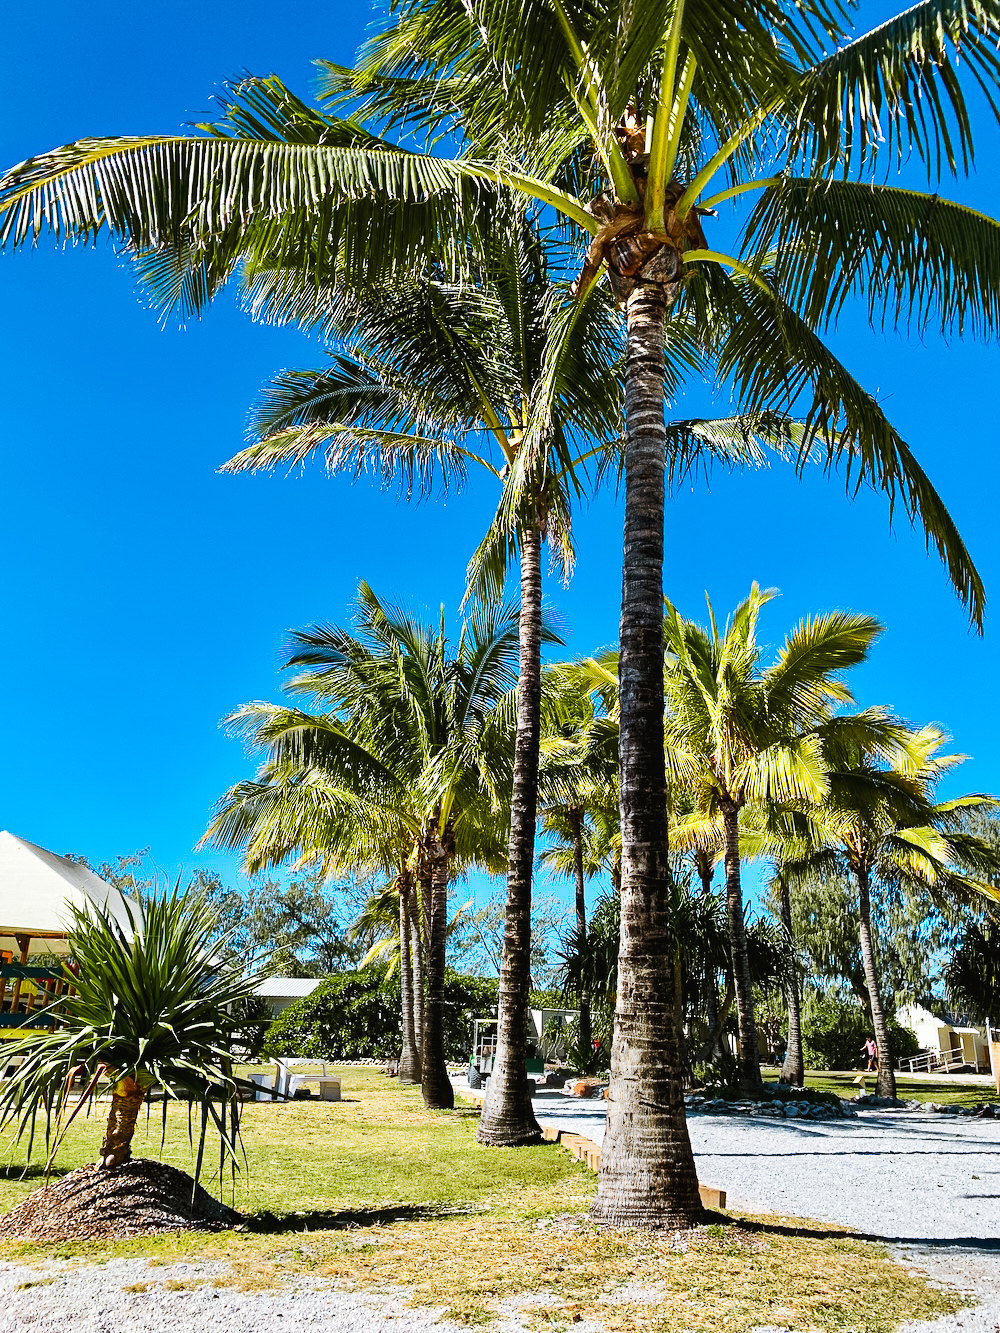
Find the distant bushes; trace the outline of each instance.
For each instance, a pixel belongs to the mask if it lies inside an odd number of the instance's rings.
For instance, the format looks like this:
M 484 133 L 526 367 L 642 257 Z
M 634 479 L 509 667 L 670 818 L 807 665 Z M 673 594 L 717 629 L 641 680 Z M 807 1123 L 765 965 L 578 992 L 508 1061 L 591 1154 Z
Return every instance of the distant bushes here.
M 806 1068 L 814 1070 L 849 1069 L 859 1068 L 862 1062 L 861 1049 L 866 1038 L 872 1034 L 871 1019 L 866 1009 L 849 1002 L 826 997 L 812 1001 L 803 1022 L 803 1051 Z M 903 1027 L 891 1016 L 887 1024 L 894 1059 L 916 1055 L 921 1045 L 912 1030 Z
M 264 1039 L 263 1052 L 267 1057 L 284 1056 L 333 1061 L 374 1058 L 385 1059 L 398 1055 L 401 1044 L 399 975 L 389 978 L 375 968 L 336 973 L 323 981 L 311 994 L 293 1003 L 270 1024 Z M 472 1045 L 472 1019 L 494 1013 L 497 1007 L 498 980 L 466 975 L 446 970 L 444 1028 L 445 1059 L 452 1061 L 465 1060 Z

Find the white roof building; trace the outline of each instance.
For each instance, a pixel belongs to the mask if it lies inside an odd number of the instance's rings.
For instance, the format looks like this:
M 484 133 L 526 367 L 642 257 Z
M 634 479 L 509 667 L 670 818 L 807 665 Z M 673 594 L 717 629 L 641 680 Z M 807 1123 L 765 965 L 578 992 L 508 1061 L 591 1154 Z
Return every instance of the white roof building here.
M 320 983 L 320 979 L 308 978 L 273 977 L 260 982 L 255 989 L 257 995 L 266 1000 L 272 1013 L 275 1017 L 297 1000 L 309 995 Z
M 66 934 L 72 925 L 71 905 L 86 910 L 95 905 L 106 911 L 130 934 L 131 928 L 126 902 L 138 920 L 139 906 L 83 865 L 57 855 L 5 831 L 0 831 L 0 950 L 8 950 L 20 958 L 41 953 L 68 953 Z

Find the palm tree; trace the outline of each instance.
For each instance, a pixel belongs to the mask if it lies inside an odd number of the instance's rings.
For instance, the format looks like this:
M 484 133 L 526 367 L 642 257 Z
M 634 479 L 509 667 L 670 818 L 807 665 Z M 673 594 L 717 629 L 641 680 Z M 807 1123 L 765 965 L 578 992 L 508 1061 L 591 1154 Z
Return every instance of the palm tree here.
M 408 494 L 462 477 L 471 462 L 501 483 L 498 513 L 503 516 L 510 500 L 502 481 L 514 464 L 540 387 L 554 380 L 559 386 L 554 411 L 549 404 L 546 450 L 510 542 L 503 524 L 492 527 L 470 566 L 471 587 L 488 596 L 499 597 L 513 544 L 520 552 L 519 665 L 504 947 L 501 964 L 497 1053 L 477 1137 L 485 1144 L 504 1147 L 538 1140 L 541 1132 L 532 1111 L 525 1072 L 525 1027 L 530 979 L 531 888 L 536 816 L 542 641 L 553 638 L 542 622 L 541 548 L 548 537 L 566 573 L 573 563 L 569 526 L 570 499 L 585 459 L 607 446 L 619 414 L 619 355 L 611 310 L 597 293 L 569 339 L 561 337 L 559 292 L 550 280 L 540 235 L 523 214 L 492 234 L 474 286 L 435 277 L 389 285 L 374 294 L 340 289 L 325 316 L 325 327 L 338 333 L 329 365 L 320 370 L 282 372 L 266 389 L 254 417 L 254 442 L 226 465 L 232 471 L 304 462 L 311 454 L 322 451 L 328 470 L 360 473 L 369 466 L 386 481 L 399 479 Z
M 337 334 L 328 365 L 316 371 L 283 371 L 267 385 L 253 417 L 253 442 L 225 465 L 229 472 L 298 464 L 321 452 L 329 472 L 372 470 L 386 482 L 398 481 L 408 495 L 461 479 L 471 463 L 502 483 L 495 520 L 470 565 L 470 586 L 477 594 L 499 598 L 508 561 L 520 554 L 520 651 L 510 847 L 496 1057 L 477 1137 L 490 1146 L 511 1146 L 539 1139 L 524 1072 L 525 1019 L 529 987 L 531 885 L 536 823 L 542 641 L 554 639 L 542 622 L 541 549 L 547 538 L 566 576 L 571 569 L 570 506 L 588 459 L 610 453 L 620 413 L 620 349 L 614 314 L 600 292 L 594 292 L 566 330 L 565 292 L 551 278 L 538 227 L 522 214 L 490 236 L 473 285 L 432 277 L 361 292 L 339 288 L 322 314 L 324 331 Z M 777 412 L 678 423 L 670 430 L 671 463 L 679 477 L 699 465 L 761 462 L 766 449 L 786 451 L 796 428 Z M 512 471 L 537 411 L 547 416 L 546 448 L 536 455 L 537 475 L 527 492 L 521 477 L 521 518 L 511 518 Z M 288 318 L 291 296 L 277 275 L 281 319 Z
M 416 978 L 419 973 L 414 967 L 415 942 L 412 938 L 411 923 L 413 919 L 411 900 L 415 891 L 415 877 L 409 866 L 404 865 L 395 879 L 381 885 L 369 894 L 352 926 L 352 936 L 375 937 L 358 966 L 363 967 L 377 959 L 385 963 L 388 976 L 399 968 L 402 1042 L 397 1073 L 401 1083 L 421 1083 L 420 1039 L 423 1002 L 422 989 L 418 995 Z
M 587 951 L 588 931 L 585 891 L 586 879 L 605 868 L 593 856 L 594 829 L 592 821 L 593 810 L 617 812 L 617 749 L 616 736 L 611 747 L 594 740 L 601 726 L 590 691 L 581 686 L 579 669 L 561 663 L 546 673 L 540 779 L 542 832 L 550 839 L 540 855 L 541 864 L 572 879 L 574 886 L 575 928 L 562 942 L 569 955 L 576 951 L 581 961 Z M 580 1069 L 587 1073 L 593 1064 L 590 994 L 585 968 L 581 964 L 577 973 L 576 999 L 579 1011 L 577 1055 Z
M 572 237 L 591 240 L 577 290 L 585 297 L 607 265 L 613 292 L 626 306 L 625 554 L 621 633 L 622 718 L 623 982 L 613 1063 L 615 1084 L 595 1216 L 617 1224 L 691 1221 L 701 1210 L 678 1090 L 672 1016 L 657 1000 L 669 912 L 660 640 L 664 503 L 663 350 L 668 308 L 687 313 L 694 343 L 704 339 L 749 406 L 786 405 L 802 392 L 810 400 L 808 437 L 820 439 L 830 461 L 846 460 L 850 485 L 869 483 L 900 499 L 938 548 L 977 625 L 981 621 L 982 585 L 941 500 L 877 405 L 822 343 L 818 331 L 852 293 L 867 293 L 873 317 L 922 323 L 940 311 L 946 328 L 992 330 L 997 321 L 997 224 L 933 196 L 871 183 L 878 146 L 916 149 L 932 173 L 967 162 L 972 133 L 951 42 L 988 96 L 997 79 L 995 0 L 962 10 L 930 0 L 851 42 L 826 3 L 617 3 L 584 11 L 555 0 L 531 5 L 503 0 L 415 0 L 400 6 L 356 74 L 328 66 L 326 93 L 362 102 L 382 131 L 464 138 L 457 159 L 405 150 L 351 117 L 319 116 L 272 79 L 246 83 L 204 135 L 82 141 L 18 166 L 0 182 L 0 243 L 19 246 L 47 228 L 88 241 L 106 225 L 135 249 L 159 251 L 158 289 L 192 309 L 203 303 L 241 262 L 273 271 L 275 257 L 322 293 L 338 268 L 360 283 L 387 269 L 422 271 L 430 254 L 449 267 L 463 264 L 469 237 L 487 233 L 499 190 L 514 190 L 559 213 Z M 759 190 L 740 259 L 709 248 L 700 221 L 713 207 Z M 543 421 L 535 418 L 511 475 L 529 490 Z
M 898 723 L 894 733 L 887 730 L 881 743 L 874 743 L 849 715 L 830 724 L 824 736 L 824 753 L 829 769 L 828 789 L 814 817 L 812 865 L 830 858 L 852 877 L 856 888 L 861 955 L 879 1058 L 877 1095 L 895 1098 L 896 1088 L 891 1049 L 873 939 L 871 897 L 873 881 L 904 882 L 942 899 L 952 895 L 967 901 L 1000 900 L 1000 891 L 989 881 L 1000 865 L 994 845 L 961 829 L 961 816 L 971 811 L 989 811 L 998 803 L 984 794 L 971 794 L 941 802 L 935 801 L 935 788 L 942 777 L 963 761 L 964 756 L 940 754 L 946 738 L 934 725 L 908 732 Z
M 205 837 L 221 845 L 243 849 L 248 870 L 279 863 L 293 853 L 332 869 L 348 864 L 398 872 L 410 867 L 419 886 L 426 942 L 420 1085 L 427 1105 L 449 1108 L 455 1099 L 444 1061 L 442 1016 L 448 885 L 458 867 L 476 860 L 494 870 L 500 868 L 512 756 L 506 703 L 515 678 L 517 616 L 507 607 L 471 615 L 451 656 L 443 624 L 437 631 L 384 604 L 362 583 L 356 606 L 356 634 L 327 625 L 294 633 L 287 666 L 302 668 L 287 688 L 327 710 L 320 714 L 256 703 L 240 709 L 230 721 L 268 758 L 256 782 L 238 784 L 223 796 Z
M 682 618 L 668 602 L 664 630 L 668 661 L 666 674 L 668 766 L 675 779 L 692 787 L 698 812 L 677 833 L 686 841 L 718 837 L 720 824 L 725 858 L 727 909 L 739 1031 L 740 1081 L 749 1089 L 760 1083 L 751 976 L 745 941 L 744 906 L 741 883 L 740 816 L 748 801 L 759 803 L 820 800 L 827 788 L 818 729 L 829 716 L 832 704 L 852 701 L 840 673 L 863 660 L 881 627 L 870 617 L 834 613 L 802 621 L 786 638 L 772 667 L 761 668 L 763 650 L 756 637 L 760 609 L 775 595 L 753 583 L 749 597 L 738 606 L 720 633 L 709 602 L 710 628 L 706 630 Z
M 218 1137 L 223 1158 L 238 1166 L 239 1124 L 238 1087 L 232 1076 L 229 1053 L 244 1027 L 244 1006 L 253 999 L 259 975 L 243 975 L 243 962 L 229 955 L 230 938 L 218 936 L 218 916 L 203 895 L 182 893 L 178 885 L 173 891 L 147 897 L 139 914 L 129 910 L 130 929 L 97 907 L 88 912 L 73 907 L 68 942 L 74 964 L 70 992 L 56 1004 L 60 1020 L 54 1030 L 34 1032 L 9 1045 L 6 1054 L 24 1057 L 15 1077 L 7 1079 L 0 1090 L 0 1123 L 14 1122 L 18 1137 L 28 1133 L 30 1150 L 39 1111 L 45 1116 L 47 1144 L 54 1131 L 53 1155 L 74 1116 L 97 1097 L 110 1094 L 110 1106 L 96 1168 L 107 1171 L 130 1161 L 138 1116 L 152 1088 L 160 1086 L 164 1097 L 197 1103 L 201 1115 L 194 1177 L 201 1175 L 209 1125 Z M 86 1087 L 67 1118 L 74 1076 L 82 1073 Z

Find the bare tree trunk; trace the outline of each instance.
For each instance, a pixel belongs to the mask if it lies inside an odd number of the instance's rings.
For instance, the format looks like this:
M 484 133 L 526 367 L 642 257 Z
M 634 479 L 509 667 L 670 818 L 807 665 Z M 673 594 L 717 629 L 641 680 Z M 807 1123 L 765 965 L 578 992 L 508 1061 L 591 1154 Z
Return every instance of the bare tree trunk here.
M 705 850 L 698 849 L 695 854 L 697 872 L 699 877 L 702 893 L 706 897 L 711 894 L 713 874 L 713 867 L 711 858 Z
M 718 995 L 715 986 L 711 989 L 708 1010 L 708 1030 L 704 1042 L 695 1054 L 694 1059 L 698 1063 L 722 1060 L 726 1054 L 722 1041 L 723 1031 L 733 1005 L 735 993 L 731 984 L 727 981 L 725 994 L 721 1008 L 718 1002 Z
M 441 1109 L 451 1109 L 454 1105 L 454 1091 L 448 1075 L 444 1052 L 444 991 L 447 924 L 447 898 L 451 857 L 454 849 L 452 831 L 448 825 L 442 837 L 432 836 L 427 849 L 432 873 L 430 901 L 430 926 L 427 950 L 427 989 L 421 1057 L 421 1089 L 426 1106 Z
M 521 600 L 519 618 L 519 673 L 504 939 L 500 973 L 496 1053 L 476 1137 L 479 1142 L 488 1146 L 509 1147 L 540 1141 L 541 1131 L 532 1108 L 526 1068 L 526 1031 L 530 981 L 532 878 L 537 810 L 541 691 L 541 536 L 537 526 L 526 528 L 521 535 Z
M 424 963 L 424 935 L 421 922 L 421 911 L 417 892 L 410 894 L 410 930 L 414 1001 L 414 1032 L 415 1042 L 418 1052 L 422 1049 L 423 1019 L 425 1008 L 425 985 L 426 969 Z M 419 893 L 429 895 L 430 889 L 428 876 L 419 883 Z
M 663 285 L 639 282 L 626 303 L 628 340 L 626 374 L 625 511 L 622 611 L 620 626 L 620 808 L 622 837 L 621 934 L 608 1115 L 592 1218 L 614 1226 L 689 1227 L 703 1216 L 685 1112 L 669 964 L 672 945 L 663 718 L 663 547 L 665 436 L 663 412 L 663 342 L 667 292 Z
M 792 924 L 790 893 L 787 877 L 779 870 L 778 874 L 781 920 L 785 931 L 790 954 L 789 963 L 789 975 L 786 991 L 788 1014 L 787 1047 L 779 1078 L 782 1084 L 804 1086 L 804 1063 L 802 1043 L 801 1010 L 799 988 L 798 963 L 795 949 Z
M 583 822 L 583 812 L 578 806 L 567 810 L 567 818 L 572 831 L 573 844 L 576 924 L 578 944 L 582 962 L 587 946 L 587 917 L 586 913 L 582 826 Z M 577 993 L 579 1012 L 579 1046 L 587 1061 L 586 1068 L 591 1069 L 594 1063 L 592 1052 L 592 1029 L 589 990 L 582 976 Z
M 673 964 L 673 979 L 675 1014 L 677 1030 L 678 1057 L 685 1087 L 690 1087 L 693 1080 L 693 1068 L 689 1061 L 687 1043 L 684 1026 L 684 1007 L 683 962 L 681 948 L 679 944 L 674 947 Z
M 145 1092 L 131 1077 L 127 1076 L 117 1082 L 113 1088 L 111 1106 L 97 1165 L 100 1169 L 110 1169 L 124 1164 L 132 1158 L 131 1146 L 135 1131 L 138 1115 L 145 1099 Z
M 409 873 L 404 873 L 399 878 L 400 984 L 402 1019 L 402 1051 L 398 1074 L 400 1082 L 421 1083 L 421 1065 L 414 1024 L 414 993 L 411 944 L 410 937 L 410 898 L 412 890 Z
M 880 990 L 871 927 L 869 875 L 865 867 L 856 868 L 859 890 L 860 945 L 878 1054 L 877 1096 L 894 1099 L 897 1095 L 892 1053 Z
M 734 802 L 727 800 L 721 803 L 725 833 L 725 862 L 728 927 L 732 960 L 739 1038 L 739 1085 L 750 1092 L 761 1084 L 752 988 L 746 941 L 740 867 L 739 840 L 739 810 Z

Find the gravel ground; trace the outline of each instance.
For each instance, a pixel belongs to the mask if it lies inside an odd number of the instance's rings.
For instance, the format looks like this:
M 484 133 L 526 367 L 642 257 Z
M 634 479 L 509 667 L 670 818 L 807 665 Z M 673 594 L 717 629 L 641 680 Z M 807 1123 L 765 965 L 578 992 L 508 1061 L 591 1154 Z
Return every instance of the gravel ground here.
M 261 1328 L 289 1333 L 305 1330 L 336 1330 L 340 1333 L 385 1333 L 396 1328 L 418 1333 L 434 1328 L 440 1333 L 456 1330 L 458 1325 L 439 1321 L 441 1308 L 404 1309 L 402 1299 L 383 1296 L 350 1295 L 305 1281 L 288 1283 L 281 1291 L 245 1292 L 211 1286 L 212 1279 L 227 1269 L 224 1263 L 181 1263 L 151 1268 L 144 1259 L 113 1259 L 99 1266 L 56 1261 L 32 1269 L 15 1263 L 0 1263 L 0 1333 L 70 1333 L 160 1333 L 171 1328 L 191 1333 L 257 1333 Z M 125 1291 L 125 1287 L 146 1285 L 145 1291 Z
M 1000 1121 L 908 1111 L 862 1111 L 853 1119 L 809 1122 L 706 1115 L 691 1116 L 689 1128 L 701 1182 L 726 1190 L 729 1207 L 841 1224 L 890 1244 L 890 1251 L 899 1262 L 927 1272 L 932 1281 L 974 1294 L 981 1303 L 939 1321 L 908 1325 L 905 1333 L 1000 1333 Z M 543 1093 L 533 1102 L 540 1121 L 602 1142 L 606 1109 L 600 1102 L 572 1099 L 557 1093 Z

